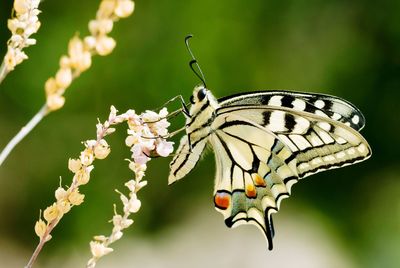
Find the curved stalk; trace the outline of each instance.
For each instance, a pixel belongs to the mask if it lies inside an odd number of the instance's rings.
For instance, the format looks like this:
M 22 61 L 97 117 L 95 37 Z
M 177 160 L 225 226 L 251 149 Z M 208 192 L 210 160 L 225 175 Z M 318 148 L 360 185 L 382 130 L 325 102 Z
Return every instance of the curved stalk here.
M 31 132 L 36 125 L 47 115 L 48 111 L 47 105 L 44 105 L 34 117 L 23 127 L 21 129 L 16 136 L 13 137 L 3 150 L 0 155 L 0 167 L 4 161 L 19 142 L 21 142 L 24 137 Z

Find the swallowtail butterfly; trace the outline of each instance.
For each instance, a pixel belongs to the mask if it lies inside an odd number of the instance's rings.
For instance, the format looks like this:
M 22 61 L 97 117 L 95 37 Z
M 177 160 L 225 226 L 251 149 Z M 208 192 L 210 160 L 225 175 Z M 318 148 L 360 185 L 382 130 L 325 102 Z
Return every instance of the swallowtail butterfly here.
M 186 116 L 186 135 L 182 137 L 175 156 L 170 164 L 169 184 L 181 179 L 195 167 L 207 145 L 215 152 L 216 168 L 214 195 L 214 202 L 216 210 L 222 213 L 227 227 L 235 227 L 244 224 L 254 224 L 263 232 L 268 242 L 268 247 L 271 251 L 274 232 L 272 214 L 278 211 L 282 200 L 290 196 L 292 185 L 301 179 L 318 172 L 348 165 L 368 159 L 371 155 L 371 148 L 359 132 L 365 126 L 365 119 L 360 110 L 347 101 L 335 96 L 278 90 L 243 93 L 222 98 L 217 100 L 203 84 L 195 88 L 191 97 L 191 106 Z

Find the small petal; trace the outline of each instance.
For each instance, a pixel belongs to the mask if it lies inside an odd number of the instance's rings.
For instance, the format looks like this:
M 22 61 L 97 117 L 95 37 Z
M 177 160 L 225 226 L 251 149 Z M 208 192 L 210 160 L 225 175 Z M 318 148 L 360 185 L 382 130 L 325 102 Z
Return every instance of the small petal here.
M 16 13 L 21 14 L 26 13 L 28 12 L 30 7 L 29 5 L 29 1 L 25 0 L 15 0 L 13 6 Z
M 72 159 L 70 158 L 68 162 L 68 166 L 69 170 L 73 172 L 74 173 L 76 173 L 81 169 L 82 165 L 80 160 L 76 159 Z
M 96 43 L 96 50 L 99 55 L 104 56 L 110 54 L 115 47 L 116 45 L 116 43 L 114 39 L 110 37 L 106 36 L 99 36 Z
M 162 140 L 157 144 L 156 149 L 156 151 L 159 156 L 166 157 L 173 152 L 173 142 L 169 142 L 164 140 Z
M 80 191 L 76 190 L 69 194 L 68 199 L 72 205 L 76 205 L 77 206 L 81 204 L 82 202 L 83 204 L 84 199 L 84 195 L 78 192 Z
M 60 187 L 59 186 L 55 192 L 56 201 L 57 200 L 59 201 L 64 199 L 66 198 L 68 193 L 67 192 L 64 188 Z
M 53 221 L 55 219 L 60 215 L 60 211 L 59 211 L 56 203 L 52 203 L 54 204 L 50 206 L 45 209 L 43 215 L 44 219 L 49 223 Z
M 60 212 L 64 214 L 69 212 L 71 208 L 71 203 L 65 200 L 57 202 L 57 205 Z
M 58 86 L 62 88 L 66 88 L 71 84 L 72 80 L 72 73 L 70 68 L 63 68 L 59 70 L 58 71 L 55 77 L 56 82 Z
M 136 181 L 134 180 L 130 180 L 124 184 L 126 185 L 124 186 L 128 187 L 131 192 L 134 192 L 135 190 L 136 185 Z
M 39 219 L 36 223 L 34 228 L 35 232 L 39 238 L 42 238 L 46 231 L 47 227 L 47 226 L 43 220 L 41 219 Z
M 110 150 L 109 146 L 105 140 L 103 138 L 94 148 L 94 153 L 96 158 L 99 159 L 103 159 L 107 157 L 110 152 Z
M 45 89 L 46 93 L 48 96 L 51 95 L 55 94 L 59 89 L 58 85 L 57 84 L 55 79 L 51 77 L 51 78 L 48 79 L 45 84 Z
M 113 251 L 113 249 L 105 246 L 105 245 L 99 242 L 95 241 L 91 241 L 90 243 L 90 247 L 92 255 L 97 258 L 99 258 Z
M 129 0 L 123 0 L 117 2 L 117 5 L 114 11 L 114 12 L 118 17 L 125 18 L 129 16 L 133 13 L 134 9 L 134 2 Z
M 119 240 L 123 235 L 124 234 L 120 231 L 116 231 L 118 232 L 115 232 L 111 238 L 111 240 L 116 241 L 114 240 Z
M 59 96 L 59 95 L 54 94 L 52 95 L 47 96 L 46 104 L 48 108 L 50 111 L 54 111 L 59 109 L 62 108 L 65 102 L 65 98 L 63 96 Z
M 85 150 L 81 152 L 80 159 L 80 160 L 83 165 L 87 166 L 91 165 L 94 160 L 94 156 L 93 151 L 91 148 L 86 148 Z

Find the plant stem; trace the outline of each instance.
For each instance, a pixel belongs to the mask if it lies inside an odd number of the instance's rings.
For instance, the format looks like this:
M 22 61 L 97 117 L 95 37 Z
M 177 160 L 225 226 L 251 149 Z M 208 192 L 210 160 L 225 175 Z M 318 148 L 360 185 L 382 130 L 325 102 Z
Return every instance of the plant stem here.
M 48 236 L 59 221 L 59 219 L 55 219 L 57 220 L 52 221 L 48 227 L 45 233 L 37 246 L 30 259 L 28 263 L 25 267 L 26 268 L 31 268 L 36 260 L 45 243 L 50 240 L 47 239 Z
M 48 112 L 47 105 L 44 105 L 34 117 L 23 127 L 21 129 L 16 136 L 13 137 L 3 150 L 0 155 L 0 167 L 4 161 L 17 144 L 29 133 L 30 133 L 35 126 L 46 116 Z
M 5 65 L 4 60 L 3 61 L 0 67 L 0 85 L 4 79 L 7 75 L 9 71 L 7 69 Z

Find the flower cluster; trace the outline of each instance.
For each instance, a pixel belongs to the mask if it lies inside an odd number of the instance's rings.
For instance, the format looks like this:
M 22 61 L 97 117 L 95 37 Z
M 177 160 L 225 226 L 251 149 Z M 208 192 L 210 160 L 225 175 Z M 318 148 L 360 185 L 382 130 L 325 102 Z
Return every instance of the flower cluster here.
M 97 140 L 88 140 L 84 142 L 85 149 L 80 153 L 80 157 L 76 159 L 69 159 L 68 166 L 69 170 L 74 173 L 71 185 L 67 188 L 65 188 L 60 185 L 55 192 L 56 201 L 50 206 L 45 209 L 43 214 L 44 220 L 40 218 L 35 225 L 35 233 L 39 236 L 40 240 L 46 242 L 51 238 L 50 233 L 51 231 L 64 215 L 69 212 L 72 207 L 80 205 L 84 200 L 84 195 L 79 192 L 79 187 L 88 183 L 90 178 L 90 174 L 94 167 L 92 164 L 95 159 L 103 159 L 107 157 L 110 152 L 110 147 L 104 139 L 105 136 L 115 131 L 115 129 L 110 127 L 123 121 L 125 117 L 117 117 L 115 108 L 112 106 L 113 116 L 110 115 L 109 119 L 97 129 Z
M 82 39 L 76 35 L 70 40 L 68 48 L 68 54 L 61 57 L 59 65 L 60 67 L 55 76 L 48 79 L 45 85 L 45 89 L 47 102 L 46 103 L 49 111 L 53 111 L 59 109 L 64 105 L 65 99 L 63 95 L 65 91 L 69 86 L 73 79 L 77 77 L 91 66 L 91 59 L 93 55 L 99 55 L 104 56 L 110 54 L 114 48 L 116 44 L 115 40 L 107 35 L 112 31 L 113 24 L 121 18 L 125 18 L 132 14 L 134 7 L 134 2 L 130 0 L 103 0 L 100 5 L 96 15 L 96 19 L 89 22 L 89 30 L 91 34 Z
M 90 242 L 90 246 L 92 257 L 87 264 L 87 268 L 94 268 L 98 259 L 113 251 L 110 245 L 122 237 L 124 229 L 129 227 L 134 221 L 129 219 L 130 215 L 138 212 L 141 206 L 141 202 L 137 196 L 137 192 L 142 188 L 147 185 L 147 181 L 142 181 L 147 167 L 146 163 L 150 160 L 149 156 L 153 154 L 165 157 L 172 153 L 173 149 L 173 143 L 165 140 L 165 138 L 168 134 L 168 128 L 170 124 L 166 119 L 168 113 L 165 107 L 158 113 L 151 111 L 147 111 L 141 115 L 137 115 L 134 110 L 130 110 L 125 113 L 125 118 L 128 124 L 128 136 L 126 139 L 126 145 L 131 148 L 133 160 L 129 160 L 129 168 L 135 173 L 135 178 L 128 181 L 125 185 L 129 190 L 128 196 L 118 191 L 123 205 L 123 214 L 121 215 L 114 208 L 114 215 L 112 220 L 113 228 L 110 236 L 99 235 L 94 237 L 94 240 Z
M 8 20 L 8 27 L 12 34 L 12 35 L 8 42 L 8 47 L 7 52 L 4 59 L 4 67 L 6 68 L 6 72 L 12 71 L 15 67 L 28 57 L 23 51 L 24 48 L 35 44 L 36 40 L 29 37 L 33 34 L 37 32 L 40 26 L 40 23 L 38 19 L 39 12 L 38 7 L 41 0 L 15 0 L 13 5 L 14 13 L 14 17 Z
M 130 115 L 128 122 L 129 129 L 128 132 L 128 136 L 125 142 L 127 146 L 131 147 L 132 157 L 137 164 L 147 164 L 145 163 L 151 159 L 149 157 L 152 151 L 156 151 L 157 155 L 164 157 L 169 155 L 173 151 L 172 143 L 162 138 L 168 134 L 167 129 L 170 124 L 165 118 L 168 113 L 165 107 L 158 114 L 152 111 L 148 111 L 140 116 L 134 114 Z
M 88 262 L 88 267 L 94 267 L 98 259 L 112 251 L 109 245 L 122 237 L 122 230 L 130 226 L 134 222 L 128 217 L 133 213 L 138 212 L 141 206 L 141 202 L 137 197 L 137 192 L 142 188 L 147 185 L 147 181 L 142 181 L 147 167 L 146 163 L 150 160 L 149 156 L 154 155 L 163 156 L 167 156 L 173 151 L 172 142 L 167 142 L 165 139 L 168 134 L 169 123 L 166 119 L 168 113 L 165 108 L 158 113 L 147 111 L 143 114 L 137 115 L 134 110 L 129 110 L 125 113 L 118 115 L 115 107 L 111 106 L 111 110 L 108 119 L 103 123 L 99 122 L 96 126 L 96 139 L 88 140 L 83 143 L 85 148 L 80 154 L 79 158 L 73 159 L 69 159 L 68 166 L 69 170 L 74 173 L 71 185 L 65 188 L 60 185 L 55 192 L 56 201 L 44 210 L 43 219 L 41 214 L 35 225 L 35 232 L 39 236 L 40 240 L 39 244 L 32 257 L 30 263 L 34 261 L 44 244 L 51 239 L 51 232 L 65 214 L 69 212 L 72 207 L 82 204 L 84 200 L 84 195 L 79 192 L 79 187 L 89 182 L 94 160 L 107 158 L 111 150 L 110 147 L 104 138 L 115 131 L 113 126 L 126 121 L 128 124 L 128 137 L 125 142 L 131 148 L 132 154 L 132 160 L 129 160 L 129 168 L 135 173 L 135 179 L 129 180 L 125 185 L 130 191 L 127 196 L 117 191 L 120 195 L 121 200 L 123 204 L 123 214 L 118 214 L 115 208 L 115 214 L 112 220 L 114 226 L 110 236 L 97 236 L 90 242 L 90 246 L 93 257 Z M 142 155 L 138 156 L 136 148 L 141 148 L 141 154 L 148 153 L 145 159 Z

